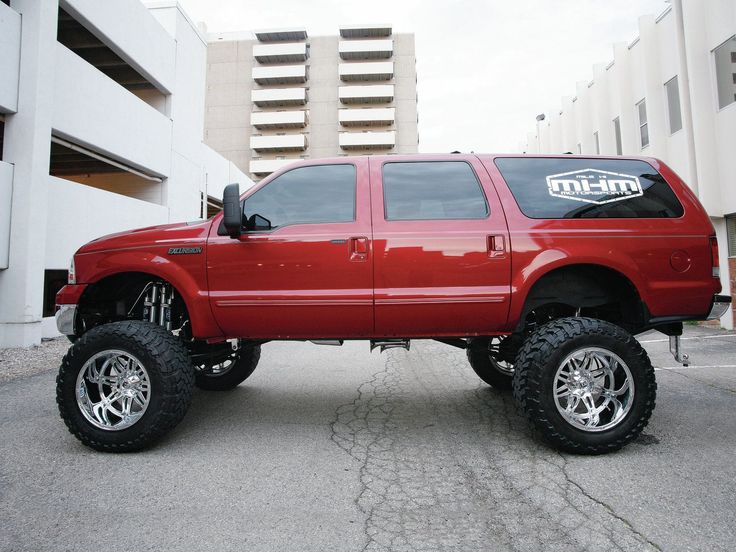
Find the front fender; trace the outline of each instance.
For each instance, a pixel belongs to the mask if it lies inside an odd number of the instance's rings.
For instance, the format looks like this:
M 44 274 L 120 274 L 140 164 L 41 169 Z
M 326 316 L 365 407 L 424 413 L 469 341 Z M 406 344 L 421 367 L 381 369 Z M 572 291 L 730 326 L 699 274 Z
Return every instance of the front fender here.
M 149 274 L 167 281 L 173 286 L 181 296 L 187 308 L 191 323 L 193 335 L 200 339 L 218 338 L 223 335 L 213 316 L 209 302 L 204 254 L 177 255 L 173 261 L 168 255 L 169 245 L 151 250 L 135 249 L 78 254 L 75 258 L 78 281 L 85 284 L 92 284 L 112 275 L 129 272 Z

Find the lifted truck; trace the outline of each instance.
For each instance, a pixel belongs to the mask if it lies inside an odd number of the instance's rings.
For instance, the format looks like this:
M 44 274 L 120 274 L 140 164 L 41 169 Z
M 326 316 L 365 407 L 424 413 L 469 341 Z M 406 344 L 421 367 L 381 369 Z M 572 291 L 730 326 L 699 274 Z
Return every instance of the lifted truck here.
M 686 360 L 678 346 L 683 321 L 721 317 L 731 300 L 720 293 L 717 240 L 711 222 L 697 199 L 672 170 L 656 159 L 565 156 L 457 155 L 355 157 L 301 162 L 274 174 L 240 196 L 237 183 L 225 188 L 223 212 L 207 221 L 151 227 L 104 237 L 84 245 L 73 257 L 68 284 L 57 294 L 57 328 L 74 342 L 61 364 L 57 382 L 57 403 L 66 426 L 84 444 L 102 451 L 131 451 L 152 444 L 184 418 L 195 386 L 209 390 L 228 390 L 243 382 L 256 368 L 263 343 L 273 340 L 306 340 L 331 345 L 354 339 L 371 340 L 371 348 L 409 347 L 409 339 L 434 339 L 466 350 L 470 365 L 482 380 L 500 390 L 511 389 L 518 404 L 543 439 L 561 450 L 592 454 L 617 450 L 635 438 L 647 424 L 655 404 L 656 378 L 650 360 L 633 335 L 654 328 L 668 335 L 677 360 Z

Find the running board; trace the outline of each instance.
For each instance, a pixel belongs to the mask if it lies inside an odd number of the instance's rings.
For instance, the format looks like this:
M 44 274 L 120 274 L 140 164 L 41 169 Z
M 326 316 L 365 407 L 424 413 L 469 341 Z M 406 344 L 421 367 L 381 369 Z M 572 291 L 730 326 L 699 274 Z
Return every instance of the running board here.
M 383 340 L 370 340 L 370 349 L 371 353 L 375 348 L 380 348 L 379 352 L 383 352 L 388 349 L 398 348 L 402 348 L 408 351 L 410 350 L 410 340 L 406 339 L 387 339 Z
M 311 343 L 318 345 L 340 346 L 344 345 L 343 344 L 343 340 L 310 340 Z

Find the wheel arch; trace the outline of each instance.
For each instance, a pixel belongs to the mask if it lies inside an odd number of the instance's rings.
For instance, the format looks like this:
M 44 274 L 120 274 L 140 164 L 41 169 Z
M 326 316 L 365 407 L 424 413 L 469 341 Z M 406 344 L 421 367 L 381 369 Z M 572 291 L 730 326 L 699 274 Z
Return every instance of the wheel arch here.
M 547 266 L 545 270 L 538 270 L 533 277 L 527 280 L 523 300 L 518 301 L 510 316 L 510 323 L 519 331 L 523 330 L 527 317 L 532 310 L 541 306 L 555 304 L 565 305 L 573 309 L 586 309 L 619 303 L 621 310 L 619 320 L 614 312 L 609 316 L 601 316 L 602 320 L 607 320 L 633 331 L 645 324 L 648 310 L 639 288 L 633 280 L 618 268 L 597 262 L 569 262 Z

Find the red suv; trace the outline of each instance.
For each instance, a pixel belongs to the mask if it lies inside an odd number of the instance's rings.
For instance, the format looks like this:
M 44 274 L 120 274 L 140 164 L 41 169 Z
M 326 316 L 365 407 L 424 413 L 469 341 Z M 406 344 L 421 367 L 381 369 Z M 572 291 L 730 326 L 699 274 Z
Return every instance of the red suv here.
M 186 413 L 194 386 L 212 390 L 232 389 L 253 373 L 260 356 L 260 345 L 271 340 L 306 340 L 337 345 L 348 339 L 364 339 L 381 348 L 408 347 L 409 339 L 432 339 L 466 350 L 472 370 L 498 390 L 511 389 L 521 408 L 547 441 L 566 452 L 601 453 L 620 448 L 642 432 L 654 408 L 656 384 L 651 362 L 633 335 L 654 328 L 670 336 L 677 359 L 685 359 L 678 347 L 683 321 L 719 317 L 731 301 L 720 292 L 717 244 L 713 227 L 695 196 L 668 167 L 656 159 L 562 156 L 448 155 L 348 157 L 300 162 L 274 174 L 240 196 L 236 183 L 225 188 L 224 211 L 210 220 L 153 227 L 108 236 L 86 244 L 74 255 L 67 285 L 57 295 L 59 330 L 74 341 L 60 368 L 56 395 L 61 415 L 73 435 L 97 450 L 122 451 L 144 448 L 175 426 Z

